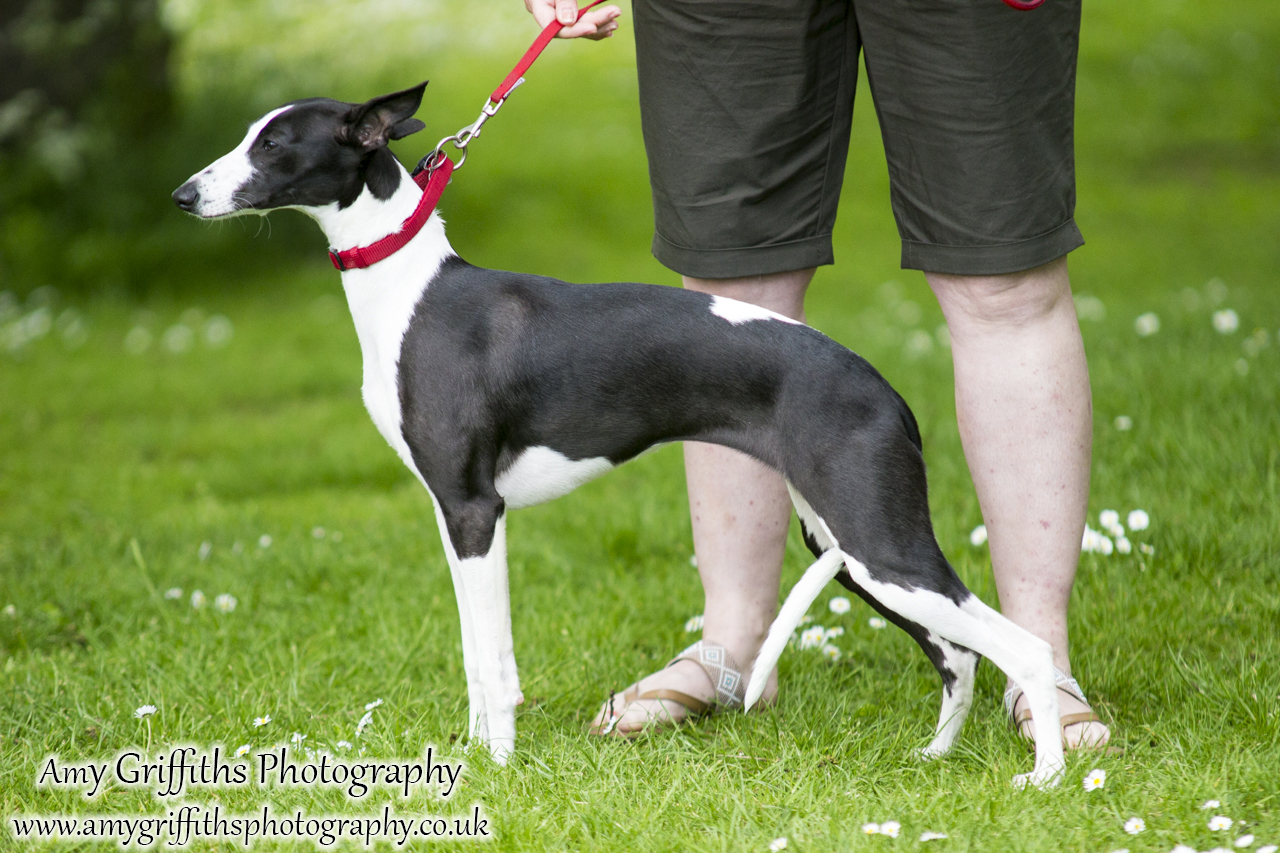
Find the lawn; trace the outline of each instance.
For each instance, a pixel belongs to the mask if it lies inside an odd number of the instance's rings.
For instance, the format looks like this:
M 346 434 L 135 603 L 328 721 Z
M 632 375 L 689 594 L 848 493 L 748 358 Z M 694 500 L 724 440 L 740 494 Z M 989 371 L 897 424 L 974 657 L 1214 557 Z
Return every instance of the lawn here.
M 1090 525 L 1104 509 L 1150 513 L 1129 554 L 1083 554 L 1071 612 L 1075 672 L 1124 748 L 1122 756 L 1073 755 L 1059 791 L 1013 790 L 1008 779 L 1032 764 L 998 707 L 1003 677 L 984 664 L 975 709 L 953 755 L 928 765 L 914 759 L 936 722 L 939 683 L 932 668 L 905 634 L 873 628 L 861 601 L 841 616 L 827 610 L 834 584 L 811 609 L 817 624 L 841 628 L 839 661 L 794 648 L 782 656 L 778 706 L 632 742 L 588 738 L 584 728 L 607 692 L 653 669 L 695 638 L 684 624 L 701 610 L 678 447 L 666 447 L 555 503 L 511 514 L 508 532 L 515 641 L 525 694 L 517 756 L 503 769 L 467 747 L 465 686 L 453 593 L 427 495 L 376 433 L 360 402 L 360 351 L 318 230 L 311 262 L 247 273 L 178 267 L 134 296 L 24 291 L 20 281 L 0 284 L 0 612 L 0 814 L 160 814 L 174 803 L 116 785 L 92 799 L 34 783 L 46 757 L 107 760 L 129 745 L 160 752 L 175 744 L 269 747 L 305 735 L 298 748 L 412 758 L 428 745 L 468 766 L 448 801 L 422 790 L 406 801 L 383 789 L 355 803 L 333 789 L 225 787 L 194 790 L 186 800 L 249 813 L 268 801 L 279 811 L 461 815 L 481 804 L 500 849 L 763 850 L 781 836 L 798 852 L 861 849 L 1152 851 L 1228 847 L 1243 835 L 1280 845 L 1280 104 L 1280 6 L 1259 0 L 1218 8 L 1184 2 L 1087 3 L 1078 100 L 1079 221 L 1089 243 L 1070 259 L 1094 385 L 1095 439 Z M 586 280 L 676 281 L 649 256 L 649 204 L 629 33 L 602 45 L 556 44 L 481 139 L 441 203 L 455 248 L 472 263 Z M 994 604 L 988 554 L 968 537 L 981 518 L 960 450 L 943 322 L 920 274 L 901 271 L 878 129 L 863 87 L 837 233 L 837 266 L 820 271 L 809 298 L 811 323 L 873 362 L 912 405 L 923 431 L 936 533 L 969 587 Z M 407 74 L 387 60 L 328 94 L 359 99 L 430 77 L 423 134 L 398 144 L 406 162 L 470 119 L 530 33 L 507 25 L 466 50 L 443 38 Z M 224 135 L 193 154 L 173 185 L 239 140 L 245 122 L 272 103 L 248 103 Z M 272 238 L 254 222 L 202 227 L 250 252 Z M 793 529 L 783 587 L 802 573 L 809 557 Z M 297 76 L 279 81 L 279 98 L 319 93 Z M 864 823 L 900 822 L 900 838 L 863 834 Z M 1093 768 L 1107 771 L 1105 786 L 1086 792 L 1080 781 Z M 272 220 L 284 237 L 304 230 L 284 212 Z M 1135 320 L 1154 312 L 1155 333 L 1140 335 Z M 1216 814 L 1235 821 L 1228 831 L 1207 828 Z M 1122 826 L 1135 816 L 1147 829 L 1131 837 Z M 256 849 L 293 848 L 298 842 L 257 842 Z

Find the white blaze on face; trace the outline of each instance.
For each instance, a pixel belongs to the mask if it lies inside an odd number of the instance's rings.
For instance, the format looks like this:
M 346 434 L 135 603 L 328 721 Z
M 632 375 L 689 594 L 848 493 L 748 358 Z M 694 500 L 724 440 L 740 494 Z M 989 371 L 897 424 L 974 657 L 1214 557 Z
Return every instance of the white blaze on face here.
M 252 124 L 242 142 L 234 149 L 191 178 L 199 193 L 199 200 L 194 213 L 204 219 L 252 211 L 236 209 L 235 195 L 253 176 L 255 171 L 249 158 L 249 151 L 263 128 L 277 116 L 290 109 L 290 104 L 270 112 Z
M 711 309 L 712 313 L 735 325 L 758 320 L 775 320 L 798 325 L 804 325 L 798 321 L 787 317 L 759 306 L 720 296 L 713 296 Z

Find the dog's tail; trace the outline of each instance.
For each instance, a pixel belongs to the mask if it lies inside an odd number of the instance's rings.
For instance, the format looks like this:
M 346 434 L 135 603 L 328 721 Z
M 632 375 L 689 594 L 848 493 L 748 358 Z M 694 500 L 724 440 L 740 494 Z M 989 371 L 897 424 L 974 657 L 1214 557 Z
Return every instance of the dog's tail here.
M 754 662 L 748 683 L 744 703 L 744 710 L 749 710 L 759 699 L 767 682 L 768 675 L 776 664 L 787 642 L 810 606 L 827 583 L 832 580 L 844 565 L 845 554 L 839 548 L 833 547 L 825 552 L 807 570 L 791 591 L 780 612 L 770 627 L 769 633 Z

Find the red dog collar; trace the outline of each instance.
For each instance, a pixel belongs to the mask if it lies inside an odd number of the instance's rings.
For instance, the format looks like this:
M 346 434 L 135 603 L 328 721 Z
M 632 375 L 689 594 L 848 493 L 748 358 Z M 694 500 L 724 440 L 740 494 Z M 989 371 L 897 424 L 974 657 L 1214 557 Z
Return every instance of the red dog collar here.
M 330 250 L 329 257 L 335 268 L 341 271 L 366 268 L 390 256 L 407 244 L 419 233 L 434 211 L 454 169 L 454 163 L 441 153 L 439 163 L 432 169 L 425 169 L 414 173 L 413 180 L 423 189 L 423 194 L 415 210 L 401 225 L 397 231 L 367 246 L 353 248 L 338 252 Z

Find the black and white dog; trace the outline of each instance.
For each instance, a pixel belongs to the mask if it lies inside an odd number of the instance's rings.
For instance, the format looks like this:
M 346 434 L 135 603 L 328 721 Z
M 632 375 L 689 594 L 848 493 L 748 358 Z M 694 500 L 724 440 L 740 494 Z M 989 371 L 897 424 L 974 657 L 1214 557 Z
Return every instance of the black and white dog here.
M 918 426 L 904 401 L 865 360 L 807 326 L 746 303 L 673 288 L 640 284 L 573 285 L 544 277 L 476 268 L 453 253 L 438 212 L 395 254 L 367 268 L 345 270 L 342 280 L 363 354 L 363 399 L 379 431 L 431 493 L 459 605 L 472 737 L 488 744 L 495 759 L 504 763 L 515 747 L 515 709 L 522 700 L 511 634 L 504 513 L 564 495 L 660 443 L 697 439 L 741 450 L 784 474 L 809 547 L 819 557 L 789 595 L 750 674 L 747 708 L 756 701 L 786 642 L 826 582 L 836 579 L 916 639 L 943 678 L 942 710 L 934 739 L 923 752 L 928 758 L 948 752 L 970 708 L 976 664 L 985 655 L 1024 689 L 1033 712 L 1037 747 L 1034 770 L 1016 783 L 1057 784 L 1064 762 L 1050 646 L 992 610 L 966 589 L 943 555 L 932 533 Z M 314 98 L 286 104 L 257 120 L 236 148 L 197 174 L 173 194 L 180 208 L 206 220 L 286 207 L 301 210 L 317 220 L 335 251 L 369 244 L 396 231 L 418 204 L 423 193 L 386 145 L 425 126 L 415 118 L 426 84 L 358 105 Z

